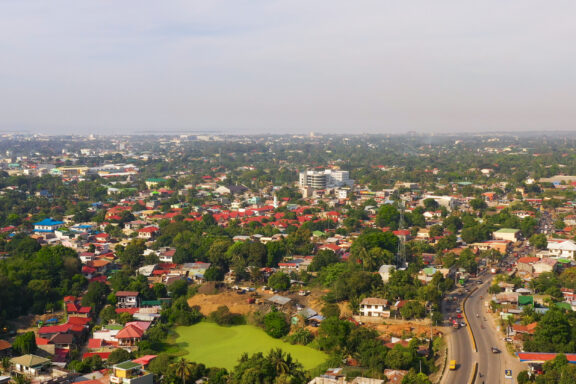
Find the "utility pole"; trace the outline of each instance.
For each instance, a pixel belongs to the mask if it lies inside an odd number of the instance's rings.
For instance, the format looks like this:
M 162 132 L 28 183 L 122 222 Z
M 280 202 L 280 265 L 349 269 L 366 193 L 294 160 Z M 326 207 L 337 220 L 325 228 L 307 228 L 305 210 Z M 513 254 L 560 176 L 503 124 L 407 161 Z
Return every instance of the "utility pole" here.
M 405 236 L 401 235 L 399 237 L 398 249 L 396 259 L 397 269 L 404 268 L 406 263 L 405 252 L 405 244 L 404 242 Z M 404 229 L 404 202 L 400 197 L 400 204 L 399 209 L 400 207 L 399 230 Z

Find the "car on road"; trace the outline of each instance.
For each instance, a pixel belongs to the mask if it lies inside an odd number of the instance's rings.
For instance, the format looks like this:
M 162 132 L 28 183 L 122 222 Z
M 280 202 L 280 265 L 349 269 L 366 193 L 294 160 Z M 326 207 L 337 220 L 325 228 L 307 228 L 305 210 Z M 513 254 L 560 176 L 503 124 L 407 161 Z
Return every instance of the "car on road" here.
M 491 349 L 492 353 L 498 354 L 496 353 L 501 353 L 500 349 L 496 348 L 497 347 L 492 347 Z
M 456 361 L 457 360 L 451 360 L 449 365 L 449 369 L 451 370 L 455 370 L 457 366 Z

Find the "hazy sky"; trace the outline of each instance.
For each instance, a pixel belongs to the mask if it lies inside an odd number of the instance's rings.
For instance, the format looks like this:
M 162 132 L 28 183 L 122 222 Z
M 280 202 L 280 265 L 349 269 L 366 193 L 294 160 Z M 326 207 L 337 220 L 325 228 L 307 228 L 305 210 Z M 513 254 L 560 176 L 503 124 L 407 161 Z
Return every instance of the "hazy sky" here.
M 123 132 L 216 130 L 229 133 L 292 133 L 309 132 L 362 133 L 419 131 L 434 132 L 576 129 L 576 0 L 484 0 L 480 1 L 404 0 L 323 0 L 180 0 L 0 0 L 0 130 L 51 133 L 116 133 Z

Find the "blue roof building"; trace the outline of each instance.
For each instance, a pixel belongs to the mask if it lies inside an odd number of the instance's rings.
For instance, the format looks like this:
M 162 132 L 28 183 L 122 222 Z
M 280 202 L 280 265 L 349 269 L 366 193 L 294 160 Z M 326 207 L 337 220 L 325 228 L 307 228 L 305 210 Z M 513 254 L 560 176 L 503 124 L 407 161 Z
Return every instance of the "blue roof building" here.
M 47 218 L 39 222 L 35 223 L 34 224 L 34 232 L 37 233 L 52 233 L 56 230 L 65 225 L 66 224 L 62 221 L 58 221 L 51 218 Z

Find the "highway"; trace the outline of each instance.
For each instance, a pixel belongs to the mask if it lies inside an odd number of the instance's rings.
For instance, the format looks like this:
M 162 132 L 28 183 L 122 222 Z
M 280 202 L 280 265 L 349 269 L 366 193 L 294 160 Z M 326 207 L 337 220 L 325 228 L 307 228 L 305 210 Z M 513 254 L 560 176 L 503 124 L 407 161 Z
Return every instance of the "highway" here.
M 470 382 L 474 363 L 478 363 L 478 376 L 475 383 L 510 384 L 511 380 L 504 377 L 505 370 L 512 370 L 512 375 L 514 379 L 520 370 L 527 369 L 527 365 L 519 362 L 517 358 L 508 352 L 502 335 L 498 329 L 498 325 L 491 315 L 486 312 L 485 302 L 488 298 L 487 291 L 490 285 L 491 276 L 481 277 L 482 284 L 477 284 L 477 280 L 467 285 L 472 292 L 466 301 L 464 307 L 469 329 L 465 327 L 452 331 L 448 339 L 448 361 L 454 359 L 459 363 L 458 370 L 452 371 L 447 370 L 442 381 L 444 383 L 466 384 Z M 448 316 L 453 315 L 462 300 L 452 303 L 447 300 L 443 305 L 443 313 Z M 478 353 L 474 349 L 470 336 L 470 331 L 474 334 Z M 502 352 L 498 353 L 492 353 L 492 346 L 497 348 Z M 465 294 L 460 288 L 460 292 L 459 298 L 463 298 Z
M 450 333 L 447 339 L 448 343 L 448 359 L 447 363 L 449 364 L 450 360 L 456 360 L 457 364 L 457 370 L 452 370 L 446 369 L 441 383 L 450 384 L 465 384 L 469 382 L 475 360 L 475 354 L 468 331 L 465 326 L 458 329 L 449 328 Z M 460 308 L 463 297 L 465 297 L 465 293 L 462 289 L 458 289 L 449 297 L 455 297 L 459 300 L 455 301 L 444 299 L 442 303 L 442 311 L 447 323 L 449 316 L 454 317 L 458 308 Z M 464 321 L 464 319 L 459 319 L 459 321 Z

